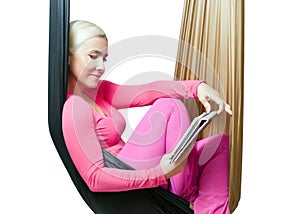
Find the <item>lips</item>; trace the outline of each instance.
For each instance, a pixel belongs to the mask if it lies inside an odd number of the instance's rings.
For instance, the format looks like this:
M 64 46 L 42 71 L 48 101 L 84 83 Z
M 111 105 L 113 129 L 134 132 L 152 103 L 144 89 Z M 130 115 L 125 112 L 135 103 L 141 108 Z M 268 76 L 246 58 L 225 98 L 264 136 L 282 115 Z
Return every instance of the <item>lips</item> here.
M 91 76 L 96 77 L 94 78 L 100 79 L 100 77 L 101 77 L 103 73 L 99 74 L 91 74 Z

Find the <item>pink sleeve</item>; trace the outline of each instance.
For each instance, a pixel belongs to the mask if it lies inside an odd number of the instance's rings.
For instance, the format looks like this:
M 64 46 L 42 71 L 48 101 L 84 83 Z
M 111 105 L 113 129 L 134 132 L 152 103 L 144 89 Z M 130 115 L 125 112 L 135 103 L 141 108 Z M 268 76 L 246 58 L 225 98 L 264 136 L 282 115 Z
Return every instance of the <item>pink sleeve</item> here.
M 197 89 L 200 83 L 204 81 L 194 80 L 188 80 L 186 81 L 157 81 L 146 84 L 140 85 L 120 85 L 107 81 L 103 81 L 102 85 L 100 90 L 104 92 L 104 99 L 116 108 L 125 108 L 143 106 L 152 104 L 156 100 L 160 98 L 164 98 L 168 97 L 175 98 L 197 98 Z
M 141 188 L 147 188 L 156 187 L 162 184 L 168 183 L 159 166 L 148 170 L 123 170 L 104 167 L 104 161 L 101 148 L 96 135 L 94 122 L 93 111 L 89 104 L 85 102 L 82 98 L 76 96 L 72 96 L 65 103 L 63 111 L 62 125 L 64 137 L 67 148 L 74 163 L 81 176 L 89 187 L 91 191 L 100 192 L 110 192 L 123 191 Z

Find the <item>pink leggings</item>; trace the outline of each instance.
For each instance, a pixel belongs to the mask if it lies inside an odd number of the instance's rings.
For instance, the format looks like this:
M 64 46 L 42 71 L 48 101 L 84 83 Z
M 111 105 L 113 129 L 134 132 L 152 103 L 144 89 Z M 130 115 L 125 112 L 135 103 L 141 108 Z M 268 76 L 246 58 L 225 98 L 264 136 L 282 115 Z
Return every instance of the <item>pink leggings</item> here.
M 172 177 L 168 189 L 172 192 L 184 198 L 194 204 L 194 213 L 202 213 L 229 214 L 228 201 L 228 159 L 229 139 L 228 135 L 221 134 L 206 138 L 197 142 L 196 143 L 189 157 L 184 171 Z M 186 107 L 180 100 L 171 98 L 163 98 L 157 100 L 145 115 L 128 141 L 118 155 L 120 159 L 137 169 L 151 168 L 158 165 L 162 156 L 171 151 L 190 124 L 190 119 Z

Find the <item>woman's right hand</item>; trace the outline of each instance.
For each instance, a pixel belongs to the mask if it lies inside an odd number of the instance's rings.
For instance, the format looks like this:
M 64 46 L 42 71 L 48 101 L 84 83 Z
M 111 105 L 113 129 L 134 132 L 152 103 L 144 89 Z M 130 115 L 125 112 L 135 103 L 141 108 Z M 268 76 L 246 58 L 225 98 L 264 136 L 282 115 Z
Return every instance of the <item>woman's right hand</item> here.
M 169 160 L 170 154 L 165 154 L 162 158 L 160 162 L 160 166 L 166 178 L 167 179 L 168 179 L 173 176 L 183 171 L 183 170 L 185 166 L 187 161 L 187 156 L 186 158 L 182 160 L 182 159 L 172 163 L 170 163 L 170 158 Z

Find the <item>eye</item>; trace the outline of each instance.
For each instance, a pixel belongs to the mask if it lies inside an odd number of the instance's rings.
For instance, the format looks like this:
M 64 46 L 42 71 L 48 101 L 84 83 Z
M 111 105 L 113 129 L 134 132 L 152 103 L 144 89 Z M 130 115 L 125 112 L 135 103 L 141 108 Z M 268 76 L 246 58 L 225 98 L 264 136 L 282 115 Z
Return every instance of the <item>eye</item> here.
M 107 62 L 107 58 L 103 58 L 103 62 Z
M 98 55 L 94 55 L 90 54 L 89 56 L 92 60 L 96 60 L 98 57 Z

